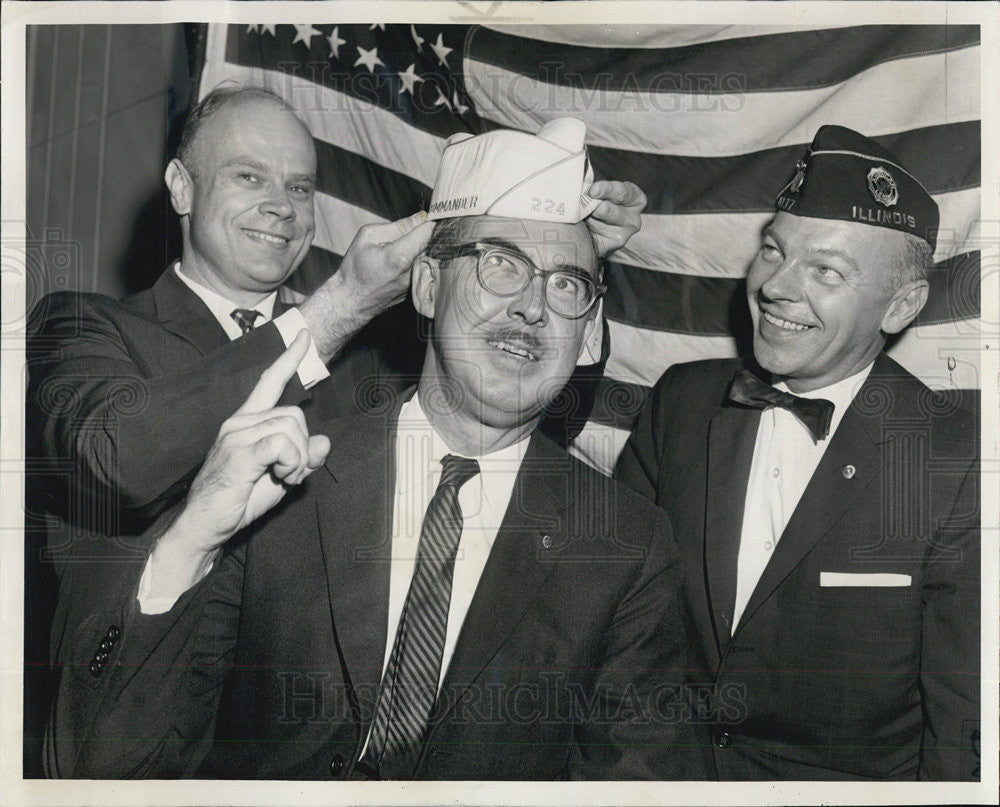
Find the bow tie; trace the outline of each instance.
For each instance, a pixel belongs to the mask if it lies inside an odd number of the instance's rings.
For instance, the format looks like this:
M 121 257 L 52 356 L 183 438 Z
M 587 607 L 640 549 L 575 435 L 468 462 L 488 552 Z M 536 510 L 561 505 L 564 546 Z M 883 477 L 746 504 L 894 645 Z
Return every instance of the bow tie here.
M 771 406 L 781 407 L 793 413 L 809 430 L 816 441 L 823 439 L 828 435 L 835 407 L 832 402 L 824 399 L 810 399 L 783 392 L 763 382 L 744 368 L 736 373 L 729 391 L 729 399 L 739 404 L 758 409 L 764 409 Z

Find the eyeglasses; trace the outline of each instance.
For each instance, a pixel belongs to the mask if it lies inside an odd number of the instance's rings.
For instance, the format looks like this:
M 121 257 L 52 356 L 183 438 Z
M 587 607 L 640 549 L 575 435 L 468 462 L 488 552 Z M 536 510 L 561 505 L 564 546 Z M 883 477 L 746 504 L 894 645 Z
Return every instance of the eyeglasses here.
M 565 318 L 576 319 L 585 315 L 606 291 L 607 287 L 578 272 L 566 270 L 543 271 L 536 266 L 524 255 L 498 246 L 476 242 L 458 246 L 441 256 L 441 260 L 450 260 L 455 258 L 478 254 L 477 269 L 477 278 L 483 289 L 499 297 L 512 297 L 521 293 L 531 282 L 536 275 L 544 277 L 543 298 L 551 312 Z

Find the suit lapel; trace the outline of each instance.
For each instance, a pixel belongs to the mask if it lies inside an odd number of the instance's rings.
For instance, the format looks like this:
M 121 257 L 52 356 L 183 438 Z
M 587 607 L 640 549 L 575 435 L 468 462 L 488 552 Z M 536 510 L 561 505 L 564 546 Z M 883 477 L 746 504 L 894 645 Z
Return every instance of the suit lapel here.
M 188 342 L 202 355 L 206 355 L 229 342 L 229 338 L 205 304 L 175 273 L 176 264 L 172 264 L 163 273 L 153 287 L 153 298 L 158 318 L 167 330 Z
M 836 524 L 863 490 L 877 478 L 881 462 L 879 416 L 865 413 L 867 399 L 879 400 L 879 395 L 872 396 L 870 385 L 882 383 L 873 378 L 881 365 L 877 364 L 848 409 L 790 518 L 774 552 L 748 602 L 738 627 L 744 626 L 761 605 L 812 549 Z
M 738 557 L 746 492 L 761 412 L 734 405 L 724 405 L 712 419 L 709 426 L 705 528 L 705 558 L 706 580 L 717 643 L 720 655 L 729 643 L 735 603 Z
M 387 630 L 390 570 L 392 507 L 395 496 L 394 439 L 399 407 L 390 417 L 385 419 L 368 415 L 345 420 L 337 434 L 331 436 L 333 448 L 323 473 L 327 473 L 317 497 L 317 519 L 332 616 L 339 648 L 353 687 L 373 699 L 380 680 Z
M 461 629 L 431 720 L 432 727 L 438 725 L 460 699 L 463 693 L 495 656 L 513 631 L 556 564 L 541 562 L 542 536 L 548 535 L 554 548 L 568 543 L 567 519 L 562 516 L 567 506 L 567 486 L 572 484 L 570 465 L 564 452 L 536 431 L 530 443 L 516 480 L 509 505 Z

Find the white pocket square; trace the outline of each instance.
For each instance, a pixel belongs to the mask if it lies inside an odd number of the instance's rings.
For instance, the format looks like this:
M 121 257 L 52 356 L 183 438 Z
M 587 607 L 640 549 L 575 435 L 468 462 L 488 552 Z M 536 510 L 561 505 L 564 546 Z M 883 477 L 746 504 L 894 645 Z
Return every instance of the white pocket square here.
M 820 572 L 820 587 L 905 587 L 911 585 L 912 580 L 911 575 L 891 573 L 858 573 Z

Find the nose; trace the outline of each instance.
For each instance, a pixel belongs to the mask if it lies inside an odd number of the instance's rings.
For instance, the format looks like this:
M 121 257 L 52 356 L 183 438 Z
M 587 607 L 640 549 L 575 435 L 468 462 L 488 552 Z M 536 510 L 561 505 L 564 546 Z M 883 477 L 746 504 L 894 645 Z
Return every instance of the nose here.
M 260 205 L 260 209 L 263 213 L 274 215 L 281 219 L 295 220 L 295 209 L 289 198 L 287 191 L 282 188 L 275 188 L 269 193 L 267 197 Z
M 526 324 L 533 325 L 540 323 L 544 325 L 547 321 L 547 306 L 545 296 L 545 277 L 540 273 L 536 272 L 530 281 L 520 293 L 514 297 L 508 307 L 508 315 L 512 318 L 521 318 Z
M 767 299 L 775 301 L 782 300 L 790 301 L 798 299 L 801 294 L 801 286 L 798 268 L 794 260 L 786 259 L 778 266 L 769 268 L 770 273 L 765 277 L 760 287 L 760 294 Z

